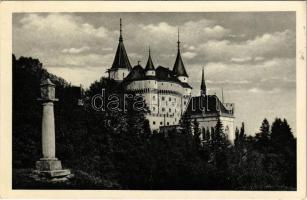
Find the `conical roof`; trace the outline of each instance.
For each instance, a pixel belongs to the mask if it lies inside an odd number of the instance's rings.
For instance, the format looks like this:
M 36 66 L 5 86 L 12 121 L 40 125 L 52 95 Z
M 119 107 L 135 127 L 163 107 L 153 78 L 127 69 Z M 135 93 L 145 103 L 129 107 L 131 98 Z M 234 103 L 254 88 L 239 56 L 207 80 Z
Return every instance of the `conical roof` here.
M 152 61 L 151 56 L 151 52 L 149 47 L 149 54 L 147 63 L 145 69 L 145 71 L 151 70 L 155 70 L 155 68 Z
M 202 76 L 201 85 L 201 89 L 202 91 L 206 91 L 206 87 L 204 75 L 204 69 L 202 69 Z
M 187 73 L 184 66 L 181 56 L 180 49 L 179 32 L 178 30 L 178 43 L 177 41 L 178 47 L 177 54 L 175 62 L 173 69 L 173 73 L 177 76 L 183 76 L 188 77 Z
M 127 55 L 123 41 L 122 32 L 122 27 L 121 18 L 120 21 L 120 33 L 119 42 L 116 53 L 111 69 L 126 68 L 130 70 L 131 69 L 131 65 L 129 59 Z
M 180 49 L 178 49 L 176 60 L 174 65 L 173 70 L 174 74 L 178 76 L 183 76 L 188 77 L 187 73 L 185 69 L 185 67 L 182 60 L 180 52 Z

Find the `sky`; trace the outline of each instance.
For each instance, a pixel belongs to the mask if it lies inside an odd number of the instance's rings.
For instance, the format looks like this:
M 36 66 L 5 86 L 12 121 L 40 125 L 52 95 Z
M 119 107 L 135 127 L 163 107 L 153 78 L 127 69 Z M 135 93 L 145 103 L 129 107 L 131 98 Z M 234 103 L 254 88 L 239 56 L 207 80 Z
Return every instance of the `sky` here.
M 65 79 L 75 85 L 83 85 L 86 89 L 93 82 L 103 76 L 107 76 L 106 71 L 112 64 L 117 46 L 119 34 L 119 18 L 123 19 L 123 34 L 124 42 L 130 61 L 133 66 L 139 61 L 144 67 L 148 56 L 148 47 L 150 46 L 153 62 L 156 67 L 160 65 L 172 69 L 174 64 L 177 50 L 177 30 L 180 30 L 181 51 L 184 63 L 189 76 L 189 82 L 193 89 L 193 95 L 199 95 L 202 67 L 205 71 L 205 79 L 209 94 L 217 94 L 220 98 L 223 89 L 224 102 L 235 103 L 235 125 L 240 127 L 243 121 L 248 134 L 252 135 L 259 131 L 262 120 L 266 117 L 271 123 L 277 117 L 286 118 L 295 134 L 296 118 L 296 34 L 295 29 L 296 25 L 295 12 L 205 12 L 203 13 L 17 13 L 13 14 L 13 52 L 17 57 L 22 56 L 38 58 L 45 68 L 50 72 Z

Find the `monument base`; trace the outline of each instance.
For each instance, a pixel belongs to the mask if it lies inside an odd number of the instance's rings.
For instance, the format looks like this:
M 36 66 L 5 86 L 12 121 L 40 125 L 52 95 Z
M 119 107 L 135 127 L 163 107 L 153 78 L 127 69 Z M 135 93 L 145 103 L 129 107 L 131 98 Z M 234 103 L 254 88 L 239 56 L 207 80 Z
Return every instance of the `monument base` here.
M 40 160 L 36 162 L 36 170 L 34 170 L 34 172 L 37 176 L 38 179 L 45 180 L 63 181 L 67 180 L 73 176 L 70 171 L 69 169 L 62 169 L 61 161 L 56 158 L 41 158 Z
M 31 176 L 33 179 L 39 182 L 46 183 L 52 183 L 63 182 L 70 181 L 68 180 L 74 177 L 73 173 L 72 175 L 70 171 L 70 170 L 65 169 L 65 170 L 47 171 L 42 171 L 34 170 Z

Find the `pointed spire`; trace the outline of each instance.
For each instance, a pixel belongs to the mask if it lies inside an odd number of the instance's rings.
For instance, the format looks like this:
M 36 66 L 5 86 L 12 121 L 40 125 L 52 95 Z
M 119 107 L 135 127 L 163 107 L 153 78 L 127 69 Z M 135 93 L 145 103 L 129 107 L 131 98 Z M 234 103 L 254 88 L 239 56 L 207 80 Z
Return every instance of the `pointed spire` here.
M 207 95 L 206 94 L 206 87 L 204 75 L 204 68 L 203 66 L 202 73 L 201 88 L 201 94 Z
M 180 49 L 180 44 L 179 31 L 179 27 L 178 30 L 178 34 L 177 49 L 177 53 L 176 60 L 174 65 L 173 72 L 176 76 L 183 76 L 188 77 L 187 73 L 184 66 L 181 56 Z
M 180 50 L 180 40 L 179 27 L 178 28 L 178 35 L 177 46 L 179 52 Z
M 224 105 L 224 100 L 223 87 L 221 88 L 222 94 L 222 102 Z
M 120 32 L 119 41 L 122 42 L 123 41 L 122 32 L 122 20 L 120 17 Z
M 149 51 L 148 59 L 145 69 L 145 71 L 151 70 L 155 70 L 155 68 L 152 61 L 151 57 L 151 53 L 150 46 L 149 47 L 148 53 Z
M 125 48 L 123 41 L 122 32 L 122 20 L 120 17 L 120 31 L 119 42 L 116 53 L 111 69 L 124 68 L 128 68 L 129 70 L 131 69 L 131 65 L 128 57 Z

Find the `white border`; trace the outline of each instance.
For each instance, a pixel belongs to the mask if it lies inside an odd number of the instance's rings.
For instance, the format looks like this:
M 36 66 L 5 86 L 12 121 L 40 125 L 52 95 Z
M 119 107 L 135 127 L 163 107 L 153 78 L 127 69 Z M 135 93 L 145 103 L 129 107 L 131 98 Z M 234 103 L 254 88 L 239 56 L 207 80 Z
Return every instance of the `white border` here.
M 273 198 L 286 199 L 300 199 L 305 198 L 306 194 L 306 89 L 306 32 L 305 28 L 306 22 L 306 2 L 302 1 L 248 1 L 250 2 L 236 1 L 229 2 L 223 1 L 195 1 L 191 2 L 181 1 L 154 1 L 150 2 L 140 1 L 103 1 L 99 2 L 93 1 L 88 2 L 72 1 L 66 2 L 56 1 L 40 2 L 42 1 L 20 2 L 1 2 L 0 5 L 0 74 L 0 135 L 0 196 L 8 198 L 93 198 L 99 198 L 152 199 L 157 198 L 178 199 L 231 198 L 240 199 L 244 198 L 253 199 Z M 11 119 L 12 115 L 12 72 L 11 68 L 12 64 L 12 13 L 15 12 L 142 12 L 225 12 L 256 11 L 260 12 L 267 11 L 296 11 L 296 47 L 297 97 L 297 110 L 296 114 L 297 124 L 297 140 L 298 152 L 297 157 L 298 175 L 298 179 L 297 191 L 291 191 L 277 192 L 271 191 L 267 192 L 253 191 L 153 191 L 91 190 L 12 190 L 12 161 L 12 123 Z

